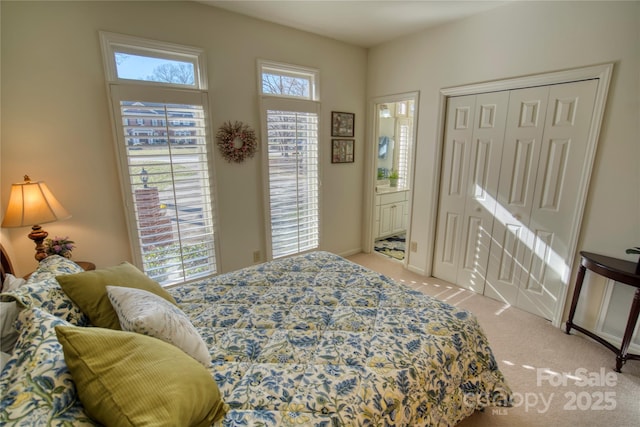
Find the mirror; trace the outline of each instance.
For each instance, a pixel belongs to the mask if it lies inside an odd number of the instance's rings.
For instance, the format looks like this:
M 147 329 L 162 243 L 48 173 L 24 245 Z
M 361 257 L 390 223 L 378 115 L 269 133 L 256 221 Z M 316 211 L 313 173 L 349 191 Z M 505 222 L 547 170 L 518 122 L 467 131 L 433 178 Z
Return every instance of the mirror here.
M 377 98 L 373 103 L 372 107 L 373 118 L 372 159 L 374 190 L 371 206 L 371 223 L 370 232 L 367 236 L 371 250 L 403 263 L 408 264 L 408 253 L 405 248 L 410 229 L 413 171 L 413 163 L 412 159 L 416 144 L 415 140 L 418 97 L 418 92 L 413 92 Z
M 413 98 L 399 101 L 377 104 L 378 120 L 375 151 L 377 155 L 376 161 L 377 179 L 376 192 L 401 191 L 407 190 L 409 186 L 410 162 L 410 156 L 413 139 L 415 101 Z

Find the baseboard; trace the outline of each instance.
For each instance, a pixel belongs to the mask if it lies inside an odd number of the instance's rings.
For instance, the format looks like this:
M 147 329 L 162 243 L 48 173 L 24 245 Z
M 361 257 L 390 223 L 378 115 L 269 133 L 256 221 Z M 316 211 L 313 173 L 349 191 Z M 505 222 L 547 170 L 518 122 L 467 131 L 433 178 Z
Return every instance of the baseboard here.
M 418 268 L 414 266 L 410 265 L 407 265 L 406 268 L 410 271 L 417 274 L 424 276 L 428 276 L 427 275 L 424 269 Z
M 363 252 L 361 248 L 355 248 L 357 249 L 353 249 L 345 251 L 336 254 L 344 258 Z

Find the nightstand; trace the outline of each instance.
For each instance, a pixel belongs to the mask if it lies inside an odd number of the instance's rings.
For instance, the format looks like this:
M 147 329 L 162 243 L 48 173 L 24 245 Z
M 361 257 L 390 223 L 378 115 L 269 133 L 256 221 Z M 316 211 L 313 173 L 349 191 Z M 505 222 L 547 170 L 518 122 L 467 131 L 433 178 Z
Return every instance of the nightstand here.
M 81 261 L 75 261 L 75 263 L 79 265 L 81 267 L 86 271 L 88 271 L 95 270 L 96 268 L 95 264 L 91 262 Z

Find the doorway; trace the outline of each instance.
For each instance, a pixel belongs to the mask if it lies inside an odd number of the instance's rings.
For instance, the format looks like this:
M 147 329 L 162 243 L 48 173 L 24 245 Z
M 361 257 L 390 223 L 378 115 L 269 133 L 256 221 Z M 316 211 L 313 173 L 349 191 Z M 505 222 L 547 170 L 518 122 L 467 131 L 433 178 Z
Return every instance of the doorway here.
M 374 129 L 372 141 L 373 162 L 372 167 L 374 178 L 372 201 L 373 212 L 370 231 L 371 239 L 369 246 L 376 252 L 407 265 L 408 252 L 407 244 L 410 226 L 413 174 L 413 161 L 416 141 L 417 93 L 409 93 L 375 99 L 373 107 L 374 115 Z

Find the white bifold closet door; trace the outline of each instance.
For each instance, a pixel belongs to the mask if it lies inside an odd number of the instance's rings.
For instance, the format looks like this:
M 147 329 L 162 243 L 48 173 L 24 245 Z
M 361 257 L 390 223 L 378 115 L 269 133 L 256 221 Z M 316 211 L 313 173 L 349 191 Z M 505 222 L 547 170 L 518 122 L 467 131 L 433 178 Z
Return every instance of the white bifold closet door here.
M 597 79 L 578 82 L 467 96 L 453 97 L 448 100 L 433 275 L 463 287 L 516 306 L 546 318 L 552 318 L 560 295 L 564 291 L 570 269 L 568 247 L 576 216 L 578 188 L 583 177 L 583 166 L 597 87 Z

